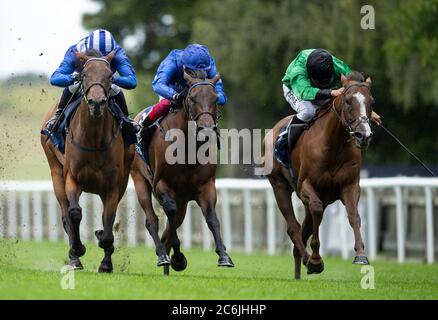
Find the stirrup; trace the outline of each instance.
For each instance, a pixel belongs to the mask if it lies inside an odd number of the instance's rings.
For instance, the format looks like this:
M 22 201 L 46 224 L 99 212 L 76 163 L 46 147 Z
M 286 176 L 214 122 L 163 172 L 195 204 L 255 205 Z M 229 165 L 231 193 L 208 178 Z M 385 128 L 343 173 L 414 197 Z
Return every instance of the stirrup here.
M 52 132 L 53 129 L 57 121 L 58 117 L 52 116 L 46 123 L 44 127 L 44 129 L 48 131 L 48 132 Z

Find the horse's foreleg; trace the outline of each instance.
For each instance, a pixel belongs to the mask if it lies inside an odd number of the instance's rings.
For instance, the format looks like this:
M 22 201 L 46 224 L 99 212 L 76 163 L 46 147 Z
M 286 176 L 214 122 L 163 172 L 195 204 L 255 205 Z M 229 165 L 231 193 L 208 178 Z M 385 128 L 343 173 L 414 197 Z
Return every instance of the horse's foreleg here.
M 218 262 L 218 266 L 234 267 L 233 263 L 227 252 L 220 233 L 220 224 L 216 214 L 215 207 L 217 199 L 217 195 L 215 185 L 213 180 L 211 183 L 207 184 L 201 188 L 197 202 L 201 208 L 207 224 L 209 228 L 213 235 L 216 247 L 216 252 L 219 256 Z
M 361 234 L 360 230 L 361 224 L 361 219 L 357 209 L 358 203 L 360 196 L 360 187 L 358 183 L 344 189 L 341 195 L 341 200 L 345 206 L 347 212 L 350 225 L 353 230 L 355 239 L 355 243 L 354 247 L 356 254 L 356 256 L 353 261 L 354 264 L 369 264 L 368 260 L 365 254 L 364 245 Z
M 67 216 L 64 216 L 64 225 L 67 231 L 69 229 L 70 241 L 70 253 L 69 251 L 70 264 L 74 267 L 80 268 L 82 267 L 78 258 L 84 255 L 86 250 L 80 239 L 80 223 L 82 219 L 82 210 L 79 204 L 79 198 L 82 191 L 76 182 L 71 175 L 72 174 L 67 174 L 65 186 L 65 192 L 68 202 Z
M 161 241 L 158 233 L 159 229 L 159 222 L 152 205 L 151 191 L 151 187 L 141 173 L 135 170 L 131 170 L 131 176 L 134 182 L 135 188 L 137 194 L 138 200 L 145 213 L 146 217 L 146 221 L 145 226 L 149 232 L 155 244 L 156 248 L 156 253 L 158 257 L 157 266 L 162 266 L 170 264 L 170 259 L 162 242 Z
M 291 196 L 293 191 L 288 182 L 285 178 L 270 176 L 269 179 L 273 189 L 278 206 L 287 223 L 287 232 L 294 245 L 295 274 L 295 279 L 299 279 L 301 272 L 301 259 L 303 259 L 303 263 L 307 264 L 309 257 L 301 237 L 301 227 L 295 216 L 292 203 Z
M 113 227 L 116 215 L 117 207 L 118 205 L 119 193 L 117 189 L 113 189 L 104 196 L 100 196 L 103 202 L 104 209 L 102 219 L 104 229 L 95 232 L 99 247 L 104 250 L 104 257 L 99 267 L 98 272 L 104 272 L 109 273 L 113 271 L 113 267 L 111 257 L 114 251 L 113 243 L 114 243 Z
M 170 249 L 173 248 L 173 253 L 171 257 L 171 266 L 176 271 L 183 271 L 187 265 L 187 261 L 184 255 L 180 250 L 180 241 L 177 234 L 177 229 L 182 223 L 184 219 L 187 205 L 187 202 L 182 202 L 177 205 L 175 193 L 171 190 L 163 183 L 157 183 L 157 191 L 162 201 L 163 208 L 168 219 L 168 223 L 161 239 L 165 246 L 167 253 L 170 253 Z M 167 272 L 165 269 L 165 275 Z
M 314 273 L 320 273 L 323 271 L 324 267 L 323 261 L 319 253 L 320 244 L 319 235 L 319 227 L 322 220 L 324 208 L 322 202 L 317 195 L 312 185 L 306 180 L 302 184 L 300 196 L 306 208 L 310 213 L 312 217 L 312 238 L 311 242 L 312 254 L 307 264 L 308 272 L 309 274 Z M 306 231 L 308 227 L 306 224 Z

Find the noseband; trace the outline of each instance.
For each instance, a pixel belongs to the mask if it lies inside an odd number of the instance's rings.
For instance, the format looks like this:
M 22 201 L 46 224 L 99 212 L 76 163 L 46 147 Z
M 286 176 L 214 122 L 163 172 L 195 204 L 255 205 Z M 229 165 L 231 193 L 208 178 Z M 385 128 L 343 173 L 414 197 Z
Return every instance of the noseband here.
M 190 94 L 193 89 L 199 86 L 207 85 L 212 87 L 215 91 L 216 90 L 215 86 L 211 82 L 205 81 L 201 82 L 199 82 L 192 85 L 188 90 L 186 101 L 187 108 L 186 112 L 190 120 L 196 122 L 199 118 L 201 116 L 205 114 L 206 114 L 210 115 L 213 119 L 215 123 L 215 126 L 217 126 L 217 119 L 216 115 L 211 112 L 207 111 L 203 111 L 198 113 L 195 115 L 193 115 L 191 107 L 192 107 L 192 103 L 190 101 Z
M 85 63 L 82 70 L 80 80 L 80 85 L 83 98 L 86 103 L 89 104 L 88 100 L 87 95 L 90 89 L 94 86 L 100 86 L 104 91 L 105 95 L 107 99 L 108 100 L 110 92 L 104 87 L 102 83 L 98 82 L 95 82 L 90 85 L 86 88 L 85 89 L 83 83 L 84 83 L 83 79 L 85 75 L 83 70 L 84 70 L 87 64 L 92 61 L 96 61 L 105 62 L 108 66 L 110 69 L 110 64 L 106 59 L 102 58 L 89 58 Z
M 366 116 L 361 116 L 358 118 L 356 118 L 348 122 L 345 118 L 344 126 L 346 130 L 349 134 L 350 136 L 354 136 L 355 131 L 360 124 L 366 123 L 370 123 L 369 118 Z M 350 88 L 355 87 L 364 87 L 370 90 L 370 86 L 364 83 L 353 83 L 345 88 L 344 92 L 341 94 L 345 96 L 345 95 Z M 334 111 L 339 120 L 342 122 L 342 120 L 341 115 L 337 112 L 333 100 L 332 108 Z M 343 112 L 346 107 L 345 99 L 343 103 L 343 108 L 342 112 Z

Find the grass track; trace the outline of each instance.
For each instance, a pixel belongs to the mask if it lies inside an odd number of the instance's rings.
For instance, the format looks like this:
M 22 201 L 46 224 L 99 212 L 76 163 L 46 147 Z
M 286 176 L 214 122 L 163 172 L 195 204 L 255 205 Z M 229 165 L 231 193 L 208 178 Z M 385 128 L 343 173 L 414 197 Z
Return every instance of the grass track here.
M 233 253 L 232 257 L 236 265 L 234 269 L 225 269 L 216 267 L 217 258 L 215 253 L 192 250 L 185 252 L 188 262 L 188 267 L 184 272 L 178 273 L 171 270 L 171 277 L 163 277 L 161 268 L 155 266 L 156 257 L 152 250 L 140 248 L 117 247 L 113 257 L 115 272 L 111 274 L 98 274 L 96 271 L 104 252 L 93 243 L 88 243 L 86 255 L 82 259 L 85 269 L 75 273 L 75 290 L 61 290 L 60 285 L 61 275 L 59 271 L 67 255 L 67 243 L 40 243 L 6 240 L 1 240 L 0 245 L 0 299 L 438 299 L 438 265 L 412 264 L 402 264 L 381 261 L 373 263 L 375 270 L 375 290 L 361 290 L 360 282 L 361 278 L 360 267 L 337 258 L 325 258 L 326 271 L 319 275 L 304 275 L 301 281 L 293 280 L 291 256 L 246 255 Z

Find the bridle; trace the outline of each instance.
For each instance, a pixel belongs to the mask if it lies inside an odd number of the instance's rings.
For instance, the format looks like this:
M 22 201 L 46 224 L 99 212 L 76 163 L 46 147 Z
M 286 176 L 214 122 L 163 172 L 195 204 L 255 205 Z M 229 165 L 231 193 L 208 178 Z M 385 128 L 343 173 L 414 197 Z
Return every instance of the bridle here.
M 75 142 L 73 136 L 73 132 L 66 127 L 66 135 L 70 143 L 82 151 L 87 152 L 102 152 L 106 151 L 112 147 L 122 129 L 122 122 L 120 122 L 115 130 L 113 125 L 113 130 L 111 141 L 102 147 L 96 148 L 92 148 L 80 145 L 79 143 Z M 81 94 L 83 99 L 88 105 L 90 104 L 87 98 L 87 93 L 92 87 L 97 85 L 101 87 L 104 91 L 106 97 L 108 102 L 110 92 L 103 85 L 103 84 L 99 82 L 95 82 L 90 85 L 85 89 L 83 85 L 84 81 L 83 82 L 84 75 L 83 71 L 88 63 L 92 61 L 101 61 L 106 63 L 110 68 L 110 63 L 106 59 L 102 58 L 89 58 L 85 63 L 82 69 L 80 78 L 80 82 Z
M 104 87 L 102 83 L 98 82 L 94 82 L 91 84 L 86 88 L 84 88 L 84 83 L 83 79 L 85 75 L 84 70 L 87 64 L 92 61 L 98 61 L 105 62 L 108 66 L 110 69 L 110 62 L 103 58 L 99 58 L 95 57 L 97 58 L 91 58 L 86 61 L 82 69 L 80 79 L 80 85 L 82 96 L 84 100 L 87 104 L 90 104 L 88 99 L 87 96 L 89 90 L 94 86 L 100 86 L 104 91 L 107 101 L 108 101 L 110 93 L 110 90 L 108 90 Z
M 368 117 L 366 116 L 360 116 L 351 120 L 347 120 L 345 116 L 344 115 L 345 121 L 344 123 L 343 123 L 346 130 L 350 136 L 354 137 L 356 130 L 360 124 L 368 123 L 369 124 L 370 122 Z M 368 84 L 362 83 L 353 83 L 346 87 L 343 92 L 342 95 L 344 97 L 348 90 L 353 87 L 364 87 L 370 90 L 370 86 Z M 333 100 L 332 107 L 333 110 L 340 121 L 342 122 L 342 118 L 341 116 L 337 111 L 335 107 L 335 100 Z M 343 99 L 343 103 L 342 114 L 347 107 L 345 101 L 345 99 Z
M 199 118 L 201 116 L 205 114 L 209 115 L 213 118 L 214 122 L 214 126 L 217 127 L 217 122 L 219 117 L 217 115 L 217 111 L 216 114 L 215 114 L 209 111 L 202 111 L 194 115 L 193 114 L 192 110 L 193 102 L 191 102 L 190 98 L 190 94 L 193 89 L 199 86 L 203 86 L 206 85 L 210 86 L 215 90 L 216 90 L 215 85 L 212 83 L 207 81 L 203 81 L 194 84 L 189 87 L 186 98 L 185 99 L 186 105 L 187 107 L 185 109 L 186 113 L 191 121 L 195 121 L 196 122 Z

